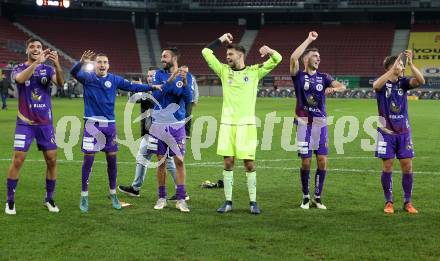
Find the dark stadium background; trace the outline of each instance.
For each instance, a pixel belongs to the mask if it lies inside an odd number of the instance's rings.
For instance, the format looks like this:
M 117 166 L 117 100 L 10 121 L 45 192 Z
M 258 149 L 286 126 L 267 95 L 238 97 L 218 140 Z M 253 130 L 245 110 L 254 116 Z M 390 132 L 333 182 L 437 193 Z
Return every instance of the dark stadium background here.
M 52 93 L 61 97 L 52 99 L 54 126 L 58 126 L 58 179 L 55 197 L 61 211 L 54 215 L 43 208 L 46 165 L 34 141 L 21 171 L 16 197 L 17 215 L 0 214 L 0 260 L 439 260 L 440 254 L 440 181 L 439 177 L 440 125 L 439 102 L 440 92 L 440 0 L 284 0 L 262 1 L 216 0 L 125 1 L 121 0 L 71 0 L 69 8 L 37 5 L 35 0 L 0 0 L 0 67 L 8 76 L 13 65 L 26 61 L 24 41 L 32 35 L 41 38 L 61 54 L 67 85 Z M 193 111 L 193 135 L 188 142 L 185 163 L 191 212 L 187 215 L 179 213 L 174 207 L 161 211 L 152 209 L 157 197 L 156 169 L 150 168 L 139 199 L 119 194 L 120 199 L 134 206 L 115 212 L 108 199 L 107 163 L 104 152 L 96 155 L 90 185 L 90 212 L 84 215 L 79 209 L 83 155 L 81 151 L 81 125 L 84 105 L 81 86 L 71 82 L 69 72 L 73 62 L 87 49 L 108 53 L 112 71 L 130 79 L 144 76 L 147 67 L 160 64 L 161 47 L 176 46 L 182 51 L 181 64 L 187 64 L 197 79 L 202 97 Z M 258 203 L 263 211 L 258 217 L 250 215 L 245 173 L 241 162 L 237 162 L 234 177 L 234 212 L 222 216 L 215 211 L 224 200 L 223 189 L 201 189 L 200 184 L 207 180 L 215 182 L 222 177 L 223 161 L 216 153 L 216 141 L 206 148 L 197 145 L 216 135 L 221 116 L 222 100 L 220 83 L 201 56 L 201 48 L 227 31 L 248 48 L 247 64 L 261 63 L 257 48 L 265 44 L 281 52 L 284 62 L 262 81 L 258 95 L 278 98 L 257 98 L 256 115 L 262 123 L 258 131 L 260 141 L 270 114 L 281 120 L 272 122 L 273 133 L 269 149 L 257 148 Z M 362 144 L 375 145 L 365 127 L 378 112 L 370 81 L 383 73 L 382 62 L 385 56 L 398 53 L 408 48 L 422 49 L 423 69 L 427 84 L 410 95 L 409 114 L 416 155 L 414 159 L 414 204 L 421 213 L 411 216 L 402 210 L 401 176 L 399 162 L 395 160 L 393 177 L 396 212 L 392 217 L 383 213 L 383 194 L 380 182 L 381 164 L 372 151 L 364 150 Z M 348 86 L 348 90 L 334 99 L 328 99 L 326 109 L 333 122 L 329 129 L 329 175 L 326 181 L 324 196 L 328 211 L 313 209 L 305 211 L 299 207 L 302 197 L 299 173 L 301 164 L 293 145 L 295 141 L 293 119 L 296 102 L 289 73 L 289 56 L 312 29 L 318 31 L 320 37 L 312 44 L 320 49 L 321 58 L 320 71 L 329 73 Z M 6 198 L 6 175 L 11 163 L 18 102 L 14 90 L 10 90 L 7 110 L 0 110 L 0 202 L 3 209 Z M 138 117 L 139 106 L 128 103 L 126 97 L 117 97 L 115 106 L 118 134 L 122 142 L 140 138 L 139 124 L 129 117 Z M 135 170 L 135 156 L 127 144 L 121 142 L 118 157 L 118 185 L 130 184 Z M 425 43 L 410 45 L 410 35 L 429 35 Z M 354 129 L 359 130 L 355 140 L 342 140 Z M 337 144 L 343 141 L 345 153 L 339 155 Z M 225 52 L 221 47 L 216 55 L 224 60 Z M 174 191 L 174 184 L 168 179 L 169 195 Z M 70 148 L 61 145 L 72 141 Z
M 178 46 L 182 53 L 181 64 L 188 64 L 201 87 L 201 95 L 220 95 L 219 82 L 202 59 L 200 52 L 204 45 L 226 32 L 231 32 L 237 41 L 244 43 L 248 50 L 246 64 L 260 63 L 258 48 L 264 44 L 280 51 L 284 60 L 263 82 L 258 96 L 293 97 L 292 85 L 288 72 L 289 57 L 294 48 L 302 42 L 310 30 L 317 30 L 320 36 L 314 45 L 320 49 L 322 59 L 320 70 L 331 74 L 348 86 L 349 90 L 337 97 L 373 98 L 374 94 L 370 89 L 372 80 L 383 72 L 381 63 L 384 57 L 406 49 L 410 32 L 440 32 L 440 1 L 410 0 L 278 0 L 271 1 L 203 0 L 142 1 L 72 0 L 68 8 L 49 6 L 38 6 L 35 0 L 1 0 L 0 5 L 1 10 L 0 25 L 0 66 L 7 74 L 14 64 L 24 61 L 24 41 L 34 34 L 60 52 L 67 79 L 69 70 L 74 60 L 79 58 L 83 50 L 90 49 L 108 54 L 111 61 L 111 71 L 134 79 L 144 75 L 149 65 L 160 65 L 160 49 L 167 46 Z M 440 66 L 439 62 L 427 76 L 426 90 L 411 93 L 422 99 L 440 99 Z M 78 86 L 67 95 L 81 98 L 82 87 Z M 433 46 L 434 56 L 439 61 L 439 44 Z M 216 53 L 223 58 L 225 53 L 221 50 Z

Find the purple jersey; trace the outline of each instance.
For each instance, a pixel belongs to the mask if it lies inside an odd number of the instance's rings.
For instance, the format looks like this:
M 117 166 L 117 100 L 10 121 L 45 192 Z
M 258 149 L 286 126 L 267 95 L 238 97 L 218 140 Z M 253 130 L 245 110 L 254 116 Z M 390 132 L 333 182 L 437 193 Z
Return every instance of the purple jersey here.
M 53 75 L 55 73 L 52 67 L 40 63 L 36 68 L 32 76 L 23 84 L 17 83 L 18 97 L 19 102 L 18 107 L 17 124 L 24 125 L 45 125 L 52 124 L 51 95 L 50 83 Z M 13 79 L 15 80 L 16 75 L 30 66 L 24 64 L 20 64 L 13 68 Z
M 391 131 L 395 134 L 401 134 L 409 132 L 410 128 L 408 116 L 407 92 L 410 88 L 409 83 L 409 78 L 403 77 L 396 82 L 387 81 L 380 91 L 376 91 L 376 95 L 378 107 L 379 116 L 382 117 L 385 122 L 382 123 L 387 130 Z
M 325 93 L 325 89 L 329 87 L 334 80 L 330 75 L 323 73 L 317 72 L 313 75 L 309 75 L 309 74 L 303 71 L 298 71 L 296 75 L 292 77 L 293 82 L 295 90 L 296 100 L 297 98 L 296 108 L 295 112 L 297 117 L 303 117 L 307 118 L 310 125 L 312 122 L 313 118 L 321 118 L 326 117 L 326 113 L 325 102 L 326 98 Z

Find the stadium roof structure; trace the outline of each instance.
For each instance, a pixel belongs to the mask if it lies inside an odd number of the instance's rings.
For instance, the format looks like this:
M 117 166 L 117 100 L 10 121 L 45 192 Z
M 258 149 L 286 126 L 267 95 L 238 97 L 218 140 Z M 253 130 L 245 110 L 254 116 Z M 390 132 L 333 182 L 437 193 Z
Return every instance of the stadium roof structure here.
M 93 9 L 130 11 L 143 12 L 195 12 L 230 12 L 234 13 L 241 12 L 255 13 L 266 12 L 327 12 L 332 11 L 345 12 L 349 12 L 362 10 L 367 11 L 382 11 L 386 12 L 395 11 L 415 11 L 440 9 L 440 1 L 432 0 L 265 0 L 255 0 L 253 1 L 245 0 L 170 0 L 166 1 L 162 0 L 71 0 L 70 8 L 74 9 L 81 8 Z M 0 0 L 0 2 L 9 3 L 31 5 L 36 5 L 36 0 L 17 0 L 13 1 L 7 0 Z

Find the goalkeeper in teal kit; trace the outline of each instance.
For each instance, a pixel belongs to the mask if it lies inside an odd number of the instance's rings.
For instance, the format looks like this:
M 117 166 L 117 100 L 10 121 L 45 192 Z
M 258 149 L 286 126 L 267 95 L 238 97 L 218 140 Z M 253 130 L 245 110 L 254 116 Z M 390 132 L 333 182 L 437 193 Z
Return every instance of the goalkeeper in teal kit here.
M 248 189 L 250 200 L 250 212 L 253 214 L 259 214 L 260 210 L 257 205 L 256 200 L 256 173 L 254 164 L 257 141 L 257 133 L 255 117 L 255 106 L 259 80 L 261 79 L 271 71 L 281 62 L 282 58 L 278 52 L 266 46 L 262 46 L 259 51 L 262 57 L 269 55 L 269 59 L 263 63 L 249 66 L 244 65 L 245 50 L 242 46 L 232 43 L 233 38 L 231 34 L 227 33 L 222 36 L 211 43 L 202 50 L 202 54 L 209 66 L 221 79 L 223 91 L 223 101 L 221 122 L 219 132 L 217 154 L 224 156 L 224 169 L 223 173 L 225 198 L 226 198 L 224 205 L 217 210 L 221 214 L 232 210 L 232 200 L 233 170 L 235 158 L 243 160 L 246 172 Z M 227 64 L 223 64 L 213 55 L 213 50 L 217 48 L 224 42 L 228 42 L 226 56 Z

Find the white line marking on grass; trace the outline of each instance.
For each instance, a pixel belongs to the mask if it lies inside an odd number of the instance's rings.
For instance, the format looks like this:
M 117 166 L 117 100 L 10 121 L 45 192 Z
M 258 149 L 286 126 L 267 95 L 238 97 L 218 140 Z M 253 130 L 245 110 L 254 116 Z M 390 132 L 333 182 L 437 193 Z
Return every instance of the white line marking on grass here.
M 335 160 L 356 159 L 365 159 L 376 160 L 378 159 L 373 156 L 349 156 L 345 157 L 328 157 L 329 160 Z M 290 161 L 298 161 L 301 159 L 296 156 L 291 158 L 277 159 L 257 159 L 254 161 L 259 162 L 267 162 Z M 192 166 L 204 165 L 217 164 L 223 164 L 223 162 L 221 161 L 218 161 L 214 162 L 201 162 L 185 163 L 185 165 Z M 81 163 L 84 161 L 80 160 L 67 160 L 57 159 L 57 162 L 62 163 L 67 163 L 71 162 L 74 163 Z M 25 162 L 45 162 L 45 160 L 43 159 L 25 159 Z M 123 164 L 134 164 L 137 162 L 134 160 L 132 161 L 118 161 L 118 163 Z M 420 156 L 422 157 L 417 157 L 417 159 L 424 159 L 431 158 L 433 157 L 427 156 Z M 0 161 L 10 161 L 13 159 L 9 158 L 0 158 Z M 106 161 L 97 161 L 95 160 L 94 162 L 102 164 L 106 163 Z
M 202 162 L 186 163 L 185 166 L 189 166 L 211 168 L 221 168 L 224 162 L 218 161 L 216 162 Z M 365 169 L 352 169 L 338 168 L 334 168 L 327 171 L 342 172 L 367 173 L 379 173 L 381 170 Z M 299 170 L 299 168 L 289 167 L 263 166 L 258 166 L 257 164 L 257 169 L 270 169 L 293 170 Z M 360 157 L 352 156 L 347 157 L 334 157 L 328 159 L 377 159 L 373 157 L 358 156 Z M 260 160 L 256 160 L 256 162 L 269 162 L 286 161 L 293 160 L 298 161 L 301 159 L 295 158 L 290 159 L 276 159 Z M 440 175 L 440 172 L 424 171 L 415 171 L 412 173 L 419 174 L 429 174 Z M 75 160 L 57 160 L 57 162 L 62 163 L 83 163 L 83 161 Z M 135 161 L 130 162 L 124 161 L 118 161 L 118 164 L 130 165 L 134 165 Z M 33 162 L 46 162 L 42 159 L 27 159 L 24 161 Z M 107 161 L 95 161 L 93 162 L 100 164 L 107 164 Z M 0 161 L 11 161 L 11 159 L 0 158 Z M 427 156 L 425 157 L 417 157 L 420 158 L 432 158 Z
M 329 169 L 326 171 L 335 172 L 345 172 L 364 173 L 381 173 L 381 170 L 363 169 L 349 169 L 339 168 L 335 168 L 333 169 Z M 256 167 L 257 171 L 259 169 L 271 169 L 290 170 L 292 171 L 299 170 L 299 167 L 295 168 L 296 167 L 281 167 L 265 166 L 261 166 L 257 165 Z M 217 164 L 203 164 L 197 165 L 197 167 L 214 168 L 220 168 L 224 165 L 221 163 Z M 425 174 L 440 175 L 440 172 L 420 171 L 415 171 L 412 173 L 419 174 Z M 193 166 L 195 166 L 191 164 L 184 164 L 186 165 Z
M 329 169 L 326 171 L 345 172 L 365 173 L 380 173 L 381 171 L 382 170 L 363 169 L 349 169 L 339 168 L 335 168 L 333 169 Z M 260 166 L 255 167 L 258 169 L 273 169 L 292 170 L 299 170 L 299 168 L 279 167 L 274 167 Z M 412 173 L 419 174 L 431 174 L 440 175 L 440 172 L 422 171 L 415 171 Z

